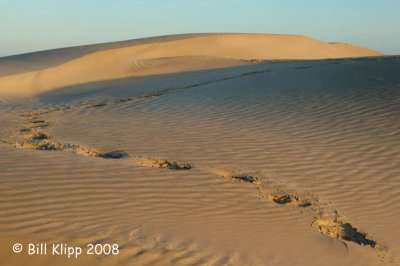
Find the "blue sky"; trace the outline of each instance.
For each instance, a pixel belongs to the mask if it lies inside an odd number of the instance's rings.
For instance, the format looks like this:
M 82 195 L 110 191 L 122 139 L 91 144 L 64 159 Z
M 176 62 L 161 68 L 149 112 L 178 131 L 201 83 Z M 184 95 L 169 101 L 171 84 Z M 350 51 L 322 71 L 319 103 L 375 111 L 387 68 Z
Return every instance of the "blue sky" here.
M 343 41 L 379 50 L 387 54 L 400 54 L 400 0 L 336 0 L 332 1 L 316 0 L 129 0 L 0 0 L 0 33 L 1 39 L 0 56 L 54 48 L 170 34 L 200 32 L 240 32 L 302 34 L 325 41 Z

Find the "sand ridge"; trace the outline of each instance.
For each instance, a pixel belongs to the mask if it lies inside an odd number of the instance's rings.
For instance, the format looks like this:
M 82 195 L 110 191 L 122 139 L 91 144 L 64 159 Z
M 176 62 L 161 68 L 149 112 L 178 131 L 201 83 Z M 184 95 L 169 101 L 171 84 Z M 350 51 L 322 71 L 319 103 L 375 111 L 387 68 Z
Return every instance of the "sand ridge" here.
M 53 67 L 15 75 L 0 77 L 0 93 L 10 95 L 30 95 L 74 85 L 83 84 L 91 82 L 138 76 L 156 75 L 242 65 L 261 60 L 304 60 L 338 58 L 348 58 L 374 56 L 381 56 L 381 53 L 347 44 L 337 43 L 325 43 L 304 36 L 288 35 L 246 34 L 215 34 L 213 35 L 204 35 L 184 37 L 175 40 L 159 41 L 152 43 L 139 44 L 128 47 L 119 48 L 94 52 Z

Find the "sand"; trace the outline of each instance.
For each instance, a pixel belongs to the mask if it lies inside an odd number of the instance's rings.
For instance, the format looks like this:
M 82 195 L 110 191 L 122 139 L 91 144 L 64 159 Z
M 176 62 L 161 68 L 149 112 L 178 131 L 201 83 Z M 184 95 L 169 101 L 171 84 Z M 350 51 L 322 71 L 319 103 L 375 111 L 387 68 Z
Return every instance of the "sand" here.
M 47 91 L 75 85 L 99 81 L 147 75 L 156 75 L 226 67 L 241 65 L 256 60 L 288 60 L 341 58 L 383 55 L 378 52 L 342 43 L 326 43 L 302 36 L 279 35 L 229 34 L 220 35 L 185 35 L 165 40 L 152 39 L 125 47 L 126 42 L 121 43 L 122 48 L 115 48 L 117 44 L 106 46 L 102 44 L 97 52 L 94 47 L 89 54 L 70 60 L 74 53 L 83 54 L 80 49 L 76 48 L 68 53 L 63 57 L 45 54 L 41 55 L 47 59 L 36 60 L 43 64 L 37 70 L 16 74 L 17 69 L 23 72 L 21 65 L 24 65 L 24 60 L 17 56 L 4 60 L 3 72 L 15 74 L 0 78 L 1 92 L 11 94 L 35 94 Z M 32 55 L 26 58 L 28 66 L 32 65 Z M 58 61 L 59 65 L 53 66 Z M 66 51 L 60 51 L 63 55 Z
M 377 52 L 345 44 L 328 44 L 302 36 L 233 34 L 204 34 L 175 36 L 54 50 L 0 59 L 0 106 L 1 136 L 0 151 L 0 222 L 1 246 L 0 263 L 6 265 L 58 264 L 141 265 L 398 265 L 400 250 L 399 230 L 400 152 L 400 58 L 383 56 Z M 84 247 L 90 243 L 117 243 L 121 249 L 119 255 L 99 256 L 80 255 L 77 259 L 63 256 L 28 256 L 25 249 L 19 255 L 11 252 L 12 244 L 17 243 L 62 243 Z

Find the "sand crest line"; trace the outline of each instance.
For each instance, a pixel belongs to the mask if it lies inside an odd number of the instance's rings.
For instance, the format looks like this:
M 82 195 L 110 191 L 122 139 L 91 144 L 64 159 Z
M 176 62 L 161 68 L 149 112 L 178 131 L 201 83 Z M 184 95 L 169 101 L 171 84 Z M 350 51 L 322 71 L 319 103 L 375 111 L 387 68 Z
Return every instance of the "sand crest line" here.
M 190 170 L 195 167 L 197 170 L 238 182 L 254 185 L 256 188 L 260 199 L 275 203 L 285 207 L 305 209 L 309 210 L 314 218 L 311 226 L 316 226 L 320 233 L 328 237 L 341 241 L 347 247 L 346 241 L 355 243 L 364 246 L 368 246 L 383 253 L 386 249 L 380 245 L 365 233 L 360 231 L 350 223 L 336 210 L 321 202 L 316 194 L 302 195 L 296 191 L 290 192 L 281 184 L 273 180 L 266 185 L 261 181 L 268 178 L 260 171 L 245 170 L 230 168 L 225 168 L 208 164 L 200 164 L 196 165 L 189 163 L 157 158 L 151 158 L 146 156 L 129 153 L 122 150 L 117 150 L 105 152 L 101 152 L 95 149 L 73 144 L 56 142 L 53 137 L 47 134 L 44 129 L 49 127 L 51 123 L 39 117 L 46 112 L 37 112 L 23 115 L 31 125 L 19 129 L 18 132 L 20 140 L 10 144 L 17 148 L 75 153 L 79 155 L 108 159 L 131 159 L 135 164 L 139 166 L 177 170 Z

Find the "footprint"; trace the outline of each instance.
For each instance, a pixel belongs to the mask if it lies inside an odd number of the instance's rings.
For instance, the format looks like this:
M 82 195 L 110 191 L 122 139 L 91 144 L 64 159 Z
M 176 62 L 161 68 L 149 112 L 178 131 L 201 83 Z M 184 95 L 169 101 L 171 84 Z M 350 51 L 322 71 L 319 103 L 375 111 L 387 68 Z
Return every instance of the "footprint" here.
M 312 206 L 316 199 L 312 199 L 304 197 L 301 197 L 297 195 L 293 194 L 291 194 L 281 189 L 273 192 L 267 195 L 266 196 L 267 199 L 272 201 L 278 204 L 290 206 L 301 207 L 303 208 Z
M 40 124 L 47 123 L 45 122 L 47 121 L 38 119 L 34 119 L 29 121 L 34 124 Z
M 308 208 L 313 213 L 314 217 L 313 225 L 317 225 L 320 233 L 326 236 L 342 241 L 347 241 L 381 250 L 381 248 L 376 241 L 368 237 L 366 233 L 360 231 L 336 212 L 332 214 L 322 209 L 322 205 L 317 196 L 301 196 L 296 192 L 290 193 L 275 180 L 269 181 L 269 186 L 265 187 L 261 182 L 260 178 L 267 181 L 267 178 L 260 172 L 217 167 L 204 164 L 197 167 L 202 171 L 226 178 L 230 180 L 249 183 L 256 185 L 260 197 L 283 206 L 303 208 Z M 151 158 L 143 158 L 138 155 L 131 154 L 122 150 L 116 150 L 108 152 L 100 152 L 94 149 L 74 144 L 65 144 L 51 141 L 52 137 L 47 134 L 42 130 L 50 125 L 50 123 L 40 118 L 40 113 L 32 113 L 24 115 L 32 125 L 28 127 L 23 127 L 18 130 L 24 141 L 16 142 L 14 146 L 20 148 L 53 151 L 59 151 L 75 153 L 80 155 L 108 159 L 119 159 L 129 157 L 140 157 L 138 161 L 141 166 L 163 168 L 175 170 L 189 170 L 194 167 L 188 163 L 163 159 Z M 143 95 L 138 98 L 145 98 L 163 95 L 163 93 L 160 92 L 147 95 Z M 88 108 L 105 106 L 106 104 L 99 103 L 85 106 Z M 125 101 L 132 101 L 128 97 Z M 279 185 L 278 189 L 275 188 Z
M 128 157 L 130 157 L 130 154 L 122 150 L 115 150 L 110 152 L 99 154 L 99 157 L 109 159 L 118 159 Z
M 320 233 L 331 238 L 343 241 L 349 241 L 364 246 L 369 246 L 378 250 L 383 251 L 383 247 L 379 246 L 376 241 L 369 238 L 366 233 L 360 231 L 350 223 L 348 222 L 335 210 L 328 212 L 326 204 L 321 203 L 315 194 L 303 196 L 300 196 L 295 193 L 288 193 L 285 189 L 281 188 L 271 191 L 267 188 L 259 186 L 257 188 L 260 194 L 260 198 L 264 198 L 280 205 L 294 207 L 305 208 L 310 207 L 310 209 L 314 214 L 314 220 L 312 225 L 317 225 Z
M 42 140 L 51 139 L 49 138 L 51 137 L 46 134 L 41 132 L 29 131 L 29 133 L 25 134 L 23 134 L 23 137 L 26 139 L 38 141 L 38 140 Z
M 181 162 L 169 161 L 165 159 L 152 159 L 148 158 L 146 159 L 142 159 L 138 162 L 143 166 L 151 167 L 164 168 L 175 170 L 189 170 L 193 167 L 189 164 Z
M 23 127 L 19 129 L 19 132 L 23 132 L 22 133 L 26 132 L 30 132 L 32 129 L 28 127 Z
M 250 183 L 254 183 L 258 181 L 259 180 L 258 177 L 253 176 L 248 174 L 238 174 L 230 176 L 230 178 L 236 180 Z
M 369 246 L 373 248 L 376 248 L 381 249 L 377 246 L 377 242 L 373 240 L 368 238 L 366 233 L 358 231 L 358 229 L 349 223 L 342 220 L 340 216 L 334 217 L 322 215 L 315 218 L 314 223 L 318 225 L 318 229 L 322 234 L 335 239 L 344 240 L 358 244 L 364 246 Z
M 123 103 L 130 102 L 134 100 L 134 98 L 122 98 L 124 99 L 120 99 L 113 102 L 114 104 L 119 103 Z
M 46 128 L 50 126 L 50 123 L 46 122 L 44 123 L 36 124 L 30 127 L 31 128 L 33 129 L 38 128 Z
M 242 170 L 225 168 L 219 167 L 210 167 L 204 166 L 205 169 L 208 169 L 209 172 L 216 175 L 232 180 L 249 183 L 258 183 L 260 174 L 261 173 Z
M 83 107 L 85 108 L 89 109 L 87 108 L 103 107 L 107 105 L 106 103 L 90 103 L 92 104 L 88 104 Z
M 85 156 L 94 157 L 98 157 L 106 159 L 119 159 L 129 157 L 129 153 L 119 150 L 108 152 L 102 153 L 94 149 L 78 145 L 72 144 L 65 144 L 49 141 L 50 137 L 44 133 L 40 133 L 34 135 L 28 139 L 21 142 L 16 142 L 14 146 L 18 148 L 39 150 L 56 151 L 60 151 L 74 153 Z
M 43 150 L 47 150 L 51 151 L 60 150 L 60 148 L 57 144 L 47 141 L 37 141 L 30 140 L 26 141 L 18 142 L 15 143 L 15 147 L 19 148 L 28 149 Z

